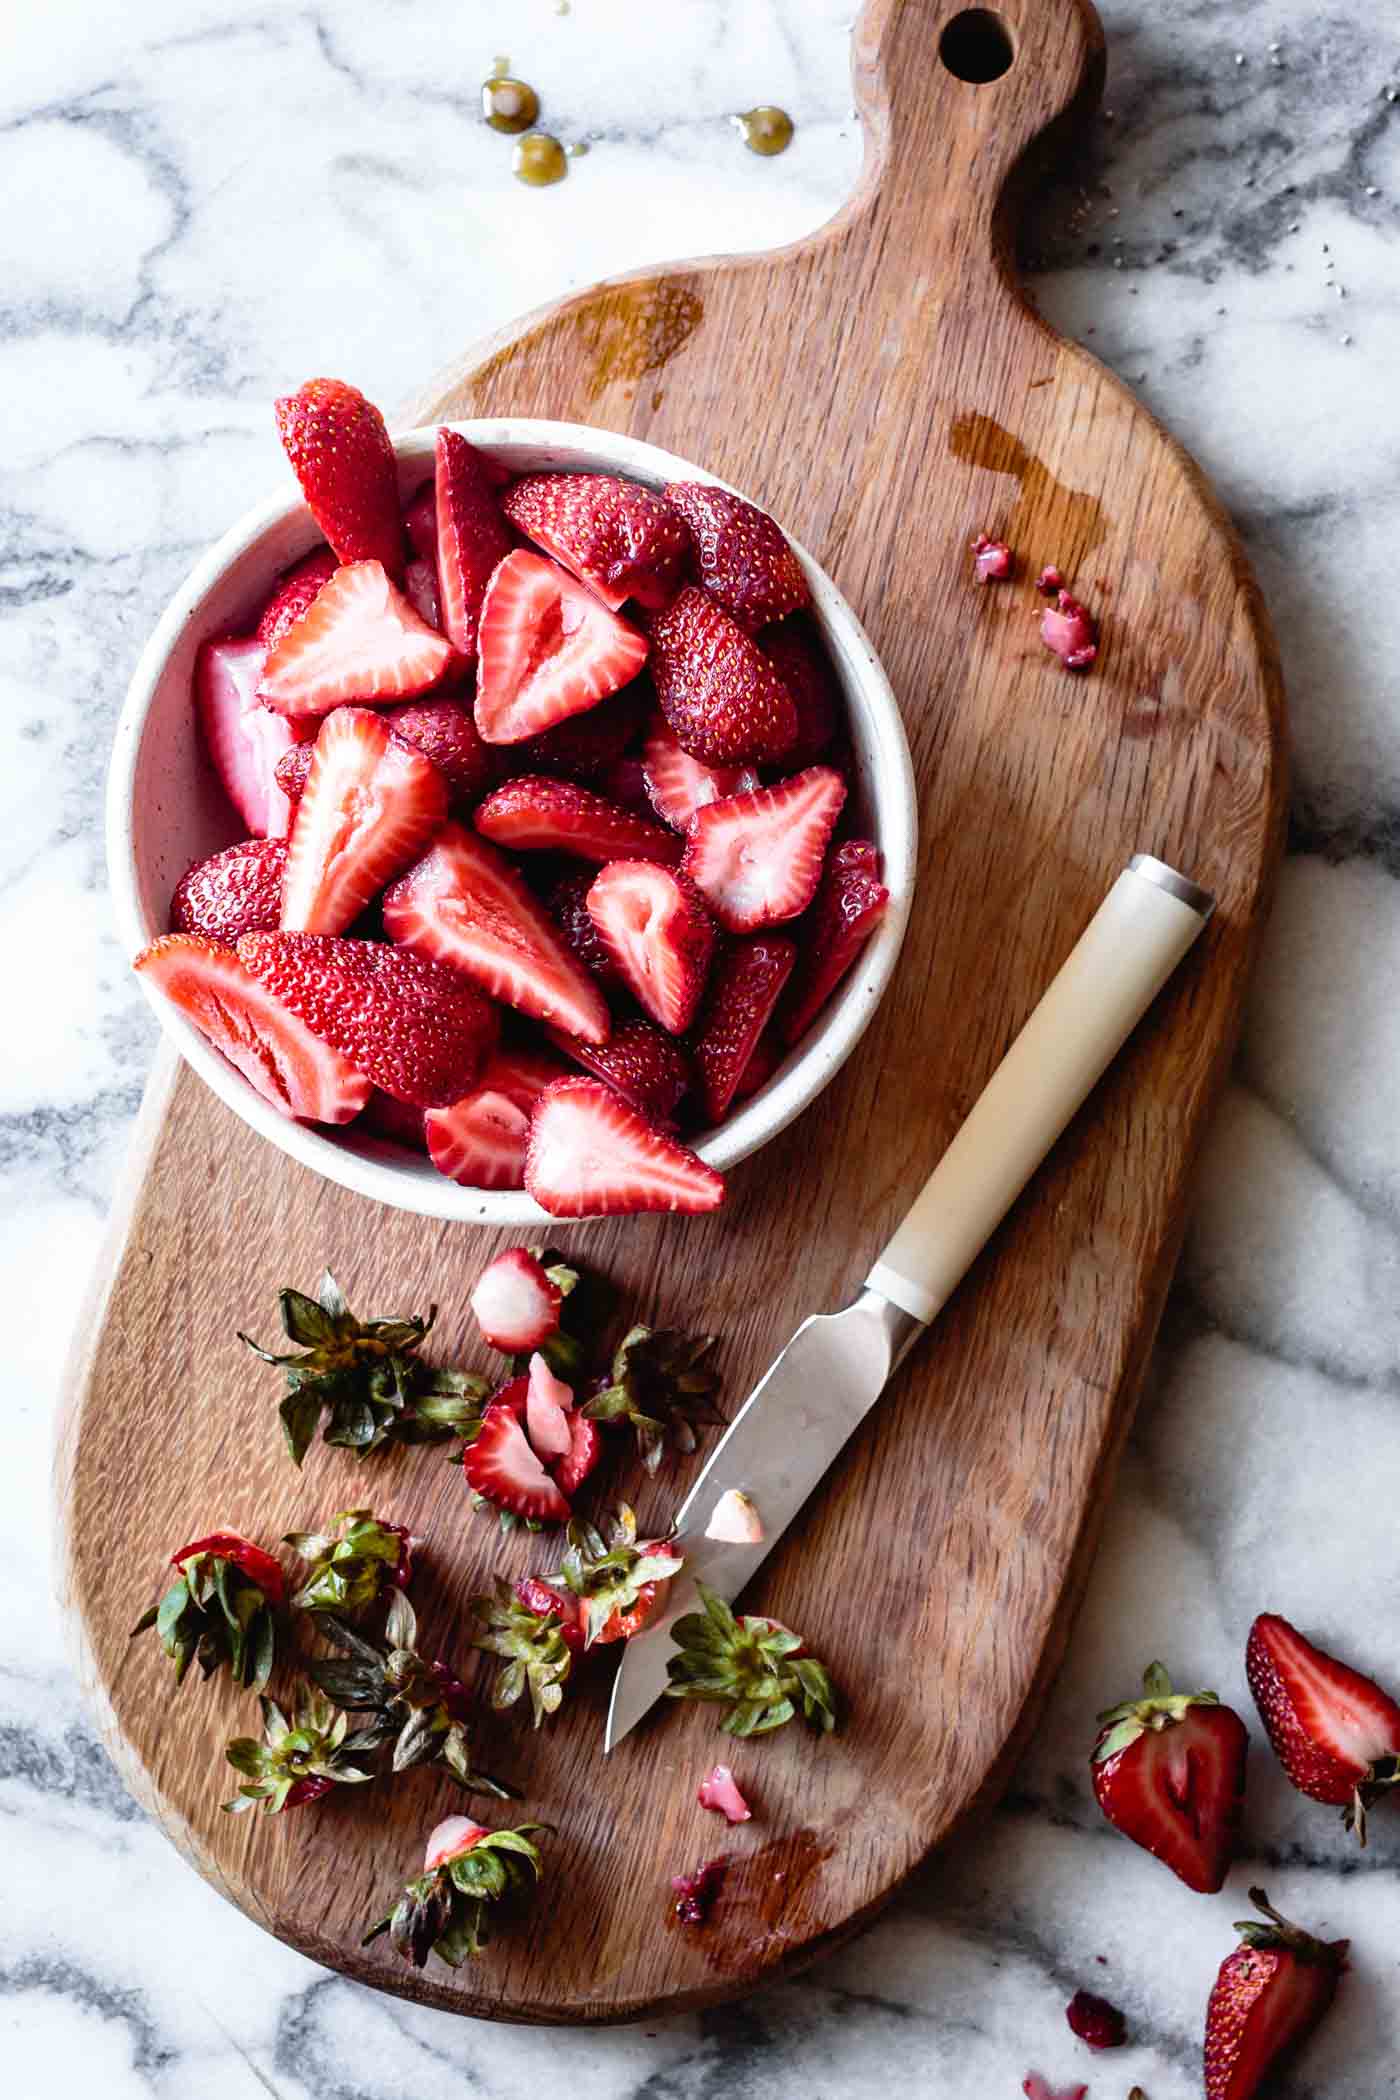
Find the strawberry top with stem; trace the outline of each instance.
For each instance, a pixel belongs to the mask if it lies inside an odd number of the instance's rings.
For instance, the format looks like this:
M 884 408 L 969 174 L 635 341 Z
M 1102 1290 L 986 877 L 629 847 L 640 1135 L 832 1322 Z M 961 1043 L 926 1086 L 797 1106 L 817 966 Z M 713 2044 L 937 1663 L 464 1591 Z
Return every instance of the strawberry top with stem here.
M 494 1579 L 493 1594 L 469 1599 L 468 1608 L 480 1627 L 472 1646 L 500 1658 L 504 1666 L 496 1673 L 491 1692 L 491 1705 L 498 1711 L 507 1709 L 528 1692 L 534 1727 L 559 1709 L 571 1668 L 573 1652 L 562 1609 L 536 1610 L 509 1581 L 499 1577 Z
M 235 1683 L 259 1692 L 269 1679 L 275 1658 L 277 1633 L 274 1611 L 285 1598 L 285 1578 L 279 1562 L 236 1534 L 216 1533 L 182 1546 L 171 1560 L 177 1576 L 157 1605 L 150 1607 L 133 1628 L 131 1637 L 155 1627 L 164 1653 L 175 1663 L 176 1684 L 182 1682 L 191 1661 L 197 1661 L 204 1679 L 226 1665 Z
M 1269 1903 L 1263 1890 L 1255 1887 L 1248 1893 L 1263 1917 L 1236 1923 L 1243 1942 L 1221 1964 L 1207 2007 L 1204 2052 L 1204 2089 L 1206 2100 L 1252 2100 L 1264 2090 L 1273 2072 L 1295 2052 L 1328 2010 L 1347 1964 L 1348 1940 L 1324 1943 L 1283 1918 Z
M 560 1571 L 554 1579 L 578 1596 L 586 1646 L 628 1639 L 641 1630 L 656 1609 L 667 1585 L 680 1569 L 683 1557 L 666 1538 L 638 1543 L 635 1511 L 621 1503 L 602 1530 L 578 1518 L 571 1522 L 566 1533 L 568 1545 Z
M 525 1823 L 512 1830 L 483 1831 L 433 1869 L 410 1882 L 394 1906 L 364 1937 L 365 1946 L 386 1932 L 395 1953 L 418 1968 L 424 1966 L 431 1952 L 454 1969 L 480 1953 L 488 1938 L 489 1907 L 522 1890 L 539 1877 L 541 1862 L 534 1836 L 550 1826 Z
M 817 1733 L 830 1734 L 837 1725 L 837 1694 L 826 1666 L 807 1653 L 801 1637 L 772 1619 L 748 1615 L 736 1617 L 727 1603 L 703 1582 L 696 1584 L 703 1610 L 679 1618 L 672 1629 L 678 1652 L 668 1662 L 667 1696 L 721 1704 L 729 1708 L 720 1727 L 739 1738 L 773 1731 L 799 1714 Z
M 367 1731 L 350 1732 L 347 1715 L 335 1712 L 330 1701 L 316 1691 L 303 1695 L 290 1718 L 270 1697 L 260 1698 L 264 1724 L 263 1738 L 238 1737 L 226 1744 L 227 1761 L 245 1776 L 233 1800 L 223 1804 L 226 1812 L 241 1813 L 259 1806 L 269 1815 L 313 1801 L 338 1784 L 365 1784 L 376 1776 L 369 1761 L 376 1745 Z
M 307 1573 L 292 1600 L 293 1608 L 311 1611 L 332 1610 L 352 1617 L 371 1608 L 386 1589 L 405 1588 L 412 1574 L 412 1539 L 406 1527 L 382 1523 L 368 1508 L 360 1507 L 336 1512 L 326 1529 L 314 1533 L 291 1532 L 283 1540 L 307 1566 Z

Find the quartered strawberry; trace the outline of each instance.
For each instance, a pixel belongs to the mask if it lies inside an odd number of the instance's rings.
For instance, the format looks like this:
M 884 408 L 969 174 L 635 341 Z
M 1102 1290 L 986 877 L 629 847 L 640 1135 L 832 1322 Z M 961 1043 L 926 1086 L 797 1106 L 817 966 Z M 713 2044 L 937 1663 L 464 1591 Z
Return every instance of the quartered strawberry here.
M 705 1212 L 716 1208 L 724 1197 L 724 1180 L 687 1148 L 673 1141 L 602 1083 L 585 1077 L 557 1081 L 541 1098 L 534 1112 L 525 1172 L 526 1187 L 543 1208 L 558 1217 L 621 1215 L 647 1211 Z
M 463 1473 L 469 1488 L 503 1510 L 525 1520 L 560 1523 L 569 1519 L 569 1504 L 530 1445 L 516 1413 L 509 1406 L 493 1403 L 486 1408 L 476 1437 L 463 1454 Z
M 704 989 L 715 940 L 714 926 L 701 894 L 685 875 L 647 860 L 625 859 L 608 863 L 594 880 L 587 897 L 589 913 L 625 984 L 652 1018 L 671 1034 L 681 1034 L 690 1026 Z
M 729 932 L 745 932 L 798 917 L 811 903 L 820 882 L 827 845 L 847 794 L 842 776 L 830 767 L 814 767 L 770 787 L 731 797 L 701 809 L 692 821 L 681 866 L 706 898 L 719 921 Z
M 468 1301 L 484 1338 L 490 1345 L 511 1355 L 533 1350 L 558 1331 L 562 1293 L 530 1250 L 518 1247 L 504 1251 L 487 1264 Z
M 650 623 L 651 671 L 662 713 L 682 747 L 693 757 L 710 766 L 734 766 L 759 761 L 780 761 L 795 741 L 799 722 L 794 704 L 772 663 L 722 606 L 706 592 L 689 585 Z
M 171 923 L 173 931 L 202 934 L 231 946 L 243 932 L 273 929 L 279 924 L 287 849 L 283 840 L 250 838 L 188 868 L 176 888 L 171 902 Z
M 711 1124 L 717 1123 L 729 1109 L 755 1049 L 796 962 L 798 952 L 793 941 L 780 937 L 757 937 L 732 942 L 720 952 L 713 967 L 697 1027 L 694 1052 L 706 1117 Z
M 497 755 L 510 761 L 513 772 L 524 774 L 546 774 L 580 781 L 606 792 L 608 776 L 639 730 L 653 696 L 645 677 L 639 677 L 582 713 L 570 716 L 550 729 Z
M 651 1121 L 669 1125 L 693 1078 L 688 1054 L 674 1038 L 644 1019 L 631 1019 L 616 1025 L 606 1045 L 594 1046 L 553 1029 L 549 1037 L 570 1058 L 610 1086 Z
M 799 931 L 800 959 L 786 998 L 780 1023 L 783 1042 L 791 1047 L 807 1031 L 884 917 L 890 894 L 880 879 L 878 849 L 868 840 L 849 840 L 832 850 L 815 900 Z
M 437 574 L 442 630 L 467 662 L 475 660 L 478 647 L 478 628 L 486 589 L 495 568 L 510 552 L 513 544 L 482 457 L 461 433 L 440 427 L 436 441 L 436 475 Z
M 805 616 L 797 615 L 763 629 L 756 637 L 758 645 L 776 671 L 792 701 L 797 717 L 797 736 L 782 758 L 784 767 L 797 772 L 822 760 L 832 745 L 840 715 L 840 698 L 832 670 L 815 632 Z
M 774 519 L 742 497 L 707 483 L 671 483 L 665 490 L 666 500 L 688 524 L 694 548 L 694 568 L 700 582 L 750 633 L 809 603 L 810 591 L 798 559 Z
M 669 864 L 680 859 L 681 842 L 665 827 L 633 815 L 591 789 L 572 781 L 527 775 L 510 780 L 485 797 L 476 810 L 473 824 L 483 836 L 513 851 L 553 850 L 598 863 L 621 859 L 647 859 Z
M 658 816 L 675 830 L 684 834 L 696 810 L 710 803 L 760 786 L 760 777 L 751 767 L 714 767 L 705 765 L 683 749 L 663 716 L 657 715 L 649 729 L 641 753 L 646 792 Z
M 1243 1941 L 1221 1964 L 1207 2007 L 1204 2048 L 1204 2100 L 1253 2100 L 1267 2088 L 1274 2072 L 1290 2059 L 1328 2011 L 1347 1963 L 1348 1940 L 1324 1943 L 1291 1924 L 1272 1908 L 1261 1889 L 1251 1888 L 1250 1899 L 1263 1914 L 1263 1921 L 1252 1919 L 1236 1924 Z
M 1248 1735 L 1238 1716 L 1209 1692 L 1186 1695 L 1175 1693 L 1163 1664 L 1153 1663 L 1144 1675 L 1142 1696 L 1102 1713 L 1091 1765 L 1095 1795 L 1110 1822 L 1158 1858 L 1192 1889 L 1211 1893 L 1222 1888 L 1232 1857 L 1243 1801 Z
M 449 793 L 443 776 L 417 748 L 393 734 L 385 718 L 368 710 L 344 706 L 325 719 L 317 737 L 306 785 L 298 802 L 288 848 L 281 923 L 284 930 L 334 935 L 349 927 L 380 889 L 419 855 L 446 819 Z
M 238 943 L 238 959 L 268 993 L 384 1091 L 414 1106 L 430 1107 L 455 1101 L 467 1090 L 495 1043 L 496 1012 L 465 979 L 448 969 L 382 943 L 308 933 L 280 932 L 247 935 Z
M 328 548 L 321 548 L 284 573 L 259 618 L 256 630 L 258 640 L 269 650 L 274 648 L 288 628 L 304 614 L 339 565 L 336 555 Z
M 560 1491 L 571 1499 L 596 1467 L 602 1455 L 603 1445 L 602 1433 L 597 1423 L 576 1409 L 568 1417 L 570 1439 L 569 1450 L 551 1468 Z
M 379 561 L 359 561 L 338 569 L 301 618 L 288 627 L 264 664 L 257 691 L 267 706 L 290 716 L 323 715 L 348 702 L 390 702 L 412 698 L 440 682 L 452 659 L 451 644 L 423 621 Z
M 1365 1844 L 1367 1808 L 1400 1779 L 1400 1705 L 1373 1681 L 1308 1641 L 1285 1618 L 1263 1613 L 1251 1627 L 1246 1654 L 1247 1680 L 1274 1750 L 1294 1787 L 1311 1798 L 1344 1808 L 1344 1822 Z
M 425 1112 L 421 1109 L 399 1101 L 381 1089 L 374 1088 L 360 1120 L 360 1127 L 404 1148 L 421 1153 L 426 1152 Z
M 392 939 L 465 974 L 497 1000 L 595 1043 L 605 1041 L 611 1029 L 608 1009 L 598 985 L 571 954 L 560 933 L 508 860 L 495 847 L 453 823 L 442 828 L 431 851 L 386 891 L 383 901 L 384 926 Z
M 248 832 L 255 836 L 284 837 L 291 825 L 292 805 L 277 780 L 277 767 L 284 756 L 315 730 L 315 724 L 292 722 L 263 705 L 258 696 L 258 685 L 266 658 L 263 643 L 252 637 L 203 643 L 197 655 L 194 683 L 196 708 L 205 746 L 225 791 Z
M 594 879 L 594 869 L 564 875 L 549 892 L 547 901 L 551 916 L 557 923 L 567 947 L 580 963 L 602 984 L 621 987 L 622 979 L 588 912 L 587 895 Z
M 403 574 L 404 551 L 395 456 L 382 416 L 357 389 L 340 380 L 320 378 L 306 382 L 292 395 L 278 400 L 274 406 L 279 436 L 316 523 L 341 563 L 379 562 L 395 579 Z
M 446 697 L 424 699 L 385 711 L 385 719 L 394 732 L 422 752 L 445 778 L 452 800 L 459 805 L 472 805 L 493 785 L 498 776 L 498 753 L 479 736 L 470 700 Z
M 630 597 L 645 607 L 662 607 L 674 594 L 691 541 L 684 523 L 663 499 L 633 482 L 604 474 L 531 475 L 513 484 L 501 498 L 505 513 L 518 530 L 562 563 L 614 611 Z
M 310 740 L 290 745 L 276 763 L 273 776 L 277 787 L 291 805 L 297 804 L 303 794 L 314 758 L 314 737 L 323 718 L 305 718 L 303 724 L 313 732 Z M 283 721 L 287 719 L 272 715 L 272 720 Z M 304 725 L 288 723 L 288 727 Z
M 336 1124 L 348 1122 L 363 1109 L 371 1091 L 370 1081 L 269 994 L 244 968 L 234 950 L 200 935 L 172 934 L 157 940 L 136 957 L 133 967 L 183 1013 L 266 1100 L 287 1117 Z
M 578 1599 L 561 1586 L 553 1586 L 536 1576 L 527 1575 L 517 1580 L 513 1586 L 515 1596 L 526 1609 L 542 1617 L 555 1616 L 560 1622 L 561 1635 L 568 1647 L 576 1653 L 583 1649 L 585 1637 L 579 1614 Z M 585 1418 L 575 1415 L 575 1422 L 582 1422 Z
M 476 719 L 484 739 L 495 744 L 518 744 L 591 707 L 635 677 L 647 658 L 647 638 L 607 609 L 595 595 L 549 559 L 519 549 L 501 561 L 488 583 L 479 623 Z
M 430 1110 L 424 1120 L 427 1149 L 437 1169 L 464 1186 L 521 1189 L 533 1103 L 554 1080 L 566 1075 L 566 1067 L 552 1056 L 522 1049 L 494 1053 L 467 1094 L 447 1108 Z

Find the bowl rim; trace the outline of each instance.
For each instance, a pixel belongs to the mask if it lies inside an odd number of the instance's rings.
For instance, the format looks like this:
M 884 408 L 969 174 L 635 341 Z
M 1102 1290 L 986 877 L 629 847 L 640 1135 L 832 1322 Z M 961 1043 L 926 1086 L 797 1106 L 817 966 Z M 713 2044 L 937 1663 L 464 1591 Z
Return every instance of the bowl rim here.
M 721 1173 L 760 1149 L 813 1103 L 855 1049 L 890 983 L 910 917 L 917 855 L 917 800 L 912 762 L 897 702 L 875 650 L 854 611 L 820 564 L 788 533 L 811 590 L 818 623 L 845 669 L 848 705 L 858 699 L 868 726 L 872 755 L 869 787 L 890 901 L 884 920 L 791 1062 L 694 1149 Z M 489 1225 L 560 1225 L 524 1191 L 465 1188 L 391 1146 L 365 1137 L 353 1149 L 309 1124 L 283 1117 L 142 977 L 141 989 L 182 1057 L 245 1124 L 309 1170 L 372 1201 L 434 1219 Z M 299 487 L 290 481 L 244 513 L 193 565 L 162 612 L 137 660 L 117 723 L 108 771 L 105 817 L 107 867 L 118 933 L 129 958 L 168 929 L 149 925 L 142 912 L 133 820 L 135 779 L 147 716 L 169 658 L 226 572 L 267 534 L 307 509 Z M 392 439 L 399 467 L 433 460 L 437 429 L 448 426 L 488 451 L 512 447 L 559 451 L 558 471 L 569 471 L 569 458 L 589 454 L 573 471 L 617 471 L 652 488 L 680 478 L 745 493 L 703 467 L 644 440 L 590 425 L 539 418 L 450 419 L 402 432 Z

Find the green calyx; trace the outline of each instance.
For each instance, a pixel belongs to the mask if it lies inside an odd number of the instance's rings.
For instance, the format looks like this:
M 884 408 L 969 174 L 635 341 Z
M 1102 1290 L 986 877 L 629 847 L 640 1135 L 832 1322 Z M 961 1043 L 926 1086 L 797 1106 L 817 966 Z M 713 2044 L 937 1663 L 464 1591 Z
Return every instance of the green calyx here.
M 370 1609 L 391 1582 L 406 1544 L 401 1529 L 381 1524 L 367 1508 L 338 1511 L 329 1521 L 333 1529 L 318 1533 L 287 1533 L 283 1539 L 309 1567 L 306 1579 L 290 1600 L 294 1608 L 355 1616 Z
M 191 1661 L 197 1661 L 204 1679 L 226 1665 L 236 1684 L 259 1692 L 268 1682 L 276 1655 L 276 1621 L 262 1590 L 240 1568 L 216 1554 L 190 1555 L 157 1605 L 150 1608 L 132 1630 L 132 1637 L 155 1626 L 165 1654 L 175 1662 L 176 1684 L 182 1682 Z
M 416 1967 L 423 1967 L 432 1952 L 453 1969 L 480 1954 L 489 1937 L 489 1907 L 530 1887 L 539 1877 L 542 1862 L 532 1835 L 549 1827 L 532 1823 L 513 1829 L 492 1831 L 481 1837 L 469 1850 L 409 1883 L 392 1910 L 363 1937 L 365 1946 L 386 1932 L 396 1953 Z
M 639 1455 L 649 1472 L 655 1472 L 668 1445 L 685 1454 L 697 1448 L 696 1425 L 723 1421 L 712 1402 L 721 1382 L 716 1372 L 704 1362 L 717 1343 L 714 1335 L 692 1337 L 678 1330 L 655 1330 L 637 1324 L 624 1337 L 613 1357 L 610 1382 L 584 1405 L 583 1414 L 600 1422 L 628 1422 L 634 1431 Z
M 1144 1673 L 1142 1697 L 1105 1710 L 1097 1716 L 1102 1732 L 1093 1751 L 1092 1763 L 1102 1763 L 1119 1754 L 1147 1731 L 1160 1732 L 1180 1722 L 1191 1707 L 1220 1705 L 1218 1695 L 1212 1691 L 1200 1691 L 1189 1694 L 1177 1694 L 1165 1666 L 1159 1661 L 1153 1661 Z
M 1269 1902 L 1265 1890 L 1252 1886 L 1248 1892 L 1250 1900 L 1262 1914 L 1262 1918 L 1236 1921 L 1235 1928 L 1245 1943 L 1256 1950 L 1285 1949 L 1303 1962 L 1324 1964 L 1337 1969 L 1344 1967 L 1349 1944 L 1346 1940 L 1330 1943 L 1318 1939 L 1282 1916 Z
M 346 1714 L 336 1714 L 329 1701 L 315 1692 L 304 1695 L 290 1719 L 275 1701 L 265 1696 L 260 1701 L 265 1726 L 262 1740 L 242 1736 L 227 1743 L 226 1758 L 245 1778 L 234 1799 L 222 1805 L 227 1812 L 236 1813 L 259 1807 L 274 1815 L 295 1804 L 298 1788 L 309 1798 L 329 1784 L 358 1784 L 373 1780 L 374 1770 L 357 1760 L 372 1755 L 374 1745 L 363 1732 L 351 1735 Z
M 614 1612 L 624 1615 L 638 1604 L 647 1585 L 673 1577 L 682 1565 L 682 1557 L 668 1550 L 664 1553 L 637 1546 L 637 1520 L 631 1506 L 622 1503 L 611 1517 L 605 1518 L 602 1531 L 584 1519 L 574 1518 L 566 1529 L 566 1549 L 560 1569 L 551 1580 L 562 1582 L 581 1599 L 586 1647 L 594 1642 Z
M 804 1652 L 802 1637 L 766 1618 L 739 1616 L 703 1582 L 696 1583 L 703 1610 L 680 1618 L 672 1629 L 678 1652 L 669 1660 L 667 1696 L 722 1704 L 729 1709 L 721 1723 L 722 1730 L 740 1738 L 770 1732 L 799 1715 L 816 1731 L 830 1734 L 837 1725 L 837 1693 L 825 1665 Z
M 491 1691 L 491 1704 L 498 1712 L 511 1707 L 528 1691 L 535 1727 L 559 1709 L 573 1660 L 558 1615 L 536 1613 L 523 1604 L 507 1581 L 496 1577 L 493 1596 L 472 1598 L 468 1606 L 482 1629 L 473 1642 L 474 1648 L 501 1658 L 505 1666 L 497 1672 Z
M 299 1467 L 320 1424 L 324 1443 L 350 1448 L 362 1457 L 389 1441 L 413 1443 L 439 1440 L 458 1432 L 480 1414 L 489 1389 L 484 1379 L 421 1364 L 417 1353 L 433 1324 L 436 1306 L 426 1316 L 360 1321 L 354 1316 L 332 1274 L 326 1270 L 314 1298 L 288 1287 L 278 1295 L 285 1336 L 298 1346 L 296 1352 L 272 1353 L 241 1332 L 239 1338 L 264 1361 L 283 1369 L 288 1388 L 279 1409 L 289 1455 Z

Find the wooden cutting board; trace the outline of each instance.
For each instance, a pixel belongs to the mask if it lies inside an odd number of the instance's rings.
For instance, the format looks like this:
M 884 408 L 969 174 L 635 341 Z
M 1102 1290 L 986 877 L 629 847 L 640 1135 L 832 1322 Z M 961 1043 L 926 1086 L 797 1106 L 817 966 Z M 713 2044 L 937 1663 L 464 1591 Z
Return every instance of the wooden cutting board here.
M 736 1994 L 847 1936 L 1005 1775 L 1061 1653 L 1182 1233 L 1191 1166 L 1229 1060 L 1282 837 L 1282 693 L 1267 617 L 1235 536 L 1192 462 L 1091 356 L 1051 335 L 1010 279 L 1009 214 L 1049 135 L 1086 122 L 1102 84 L 1102 35 L 1087 0 L 1002 0 L 1011 68 L 980 86 L 954 76 L 939 56 L 948 0 L 869 0 L 855 35 L 855 76 L 869 154 L 858 196 L 819 234 L 777 254 L 706 260 L 601 285 L 525 321 L 429 385 L 403 421 L 508 413 L 566 417 L 656 440 L 749 489 L 814 550 L 866 621 L 903 707 L 920 784 L 923 859 L 912 927 L 894 986 L 859 1052 L 818 1106 L 732 1177 L 731 1202 L 717 1218 L 598 1223 L 556 1237 L 616 1277 L 641 1313 L 718 1330 L 732 1406 L 805 1312 L 846 1299 L 1129 854 L 1153 851 L 1219 894 L 1206 936 L 795 1531 L 767 1563 L 750 1602 L 802 1627 L 853 1699 L 845 1734 L 817 1744 L 797 1729 L 732 1754 L 758 1814 L 734 1836 L 695 1804 L 696 1781 L 727 1745 L 708 1710 L 665 1711 L 602 1760 L 606 1670 L 551 1729 L 491 1722 L 487 1763 L 526 1788 L 526 1812 L 556 1825 L 543 1900 L 472 1969 L 411 1972 L 359 1936 L 418 1865 L 425 1828 L 456 1805 L 449 1784 L 425 1773 L 277 1821 L 219 1813 L 232 1779 L 220 1747 L 252 1717 L 225 1683 L 174 1690 L 153 1638 L 126 1643 L 172 1545 L 217 1523 L 265 1540 L 365 1497 L 430 1540 L 418 1601 L 428 1644 L 466 1664 L 459 1608 L 492 1570 L 554 1565 L 546 1540 L 503 1544 L 434 1450 L 357 1465 L 317 1445 L 298 1477 L 279 1450 L 275 1382 L 233 1337 L 273 1331 L 275 1287 L 335 1267 L 355 1307 L 393 1313 L 441 1302 L 440 1359 L 478 1363 L 464 1297 L 504 1235 L 377 1210 L 264 1146 L 168 1056 L 151 1084 L 125 1199 L 75 1363 L 59 1458 L 66 1591 L 87 1686 L 122 1774 L 195 1866 L 254 1918 L 313 1957 L 375 1985 L 468 2013 L 531 2021 L 611 2021 Z M 1103 617 L 1103 658 L 1088 678 L 1067 676 L 1038 643 L 1030 575 L 1055 561 Z M 689 1933 L 669 1920 L 667 1877 L 726 1847 L 736 1861 L 714 1922 Z M 979 527 L 1010 540 L 1022 565 L 1017 585 L 973 586 L 967 544 Z M 693 1471 L 685 1460 L 650 1485 L 623 1472 L 644 1516 L 663 1520 Z M 986 17 L 943 47 L 964 71 L 985 69 Z

